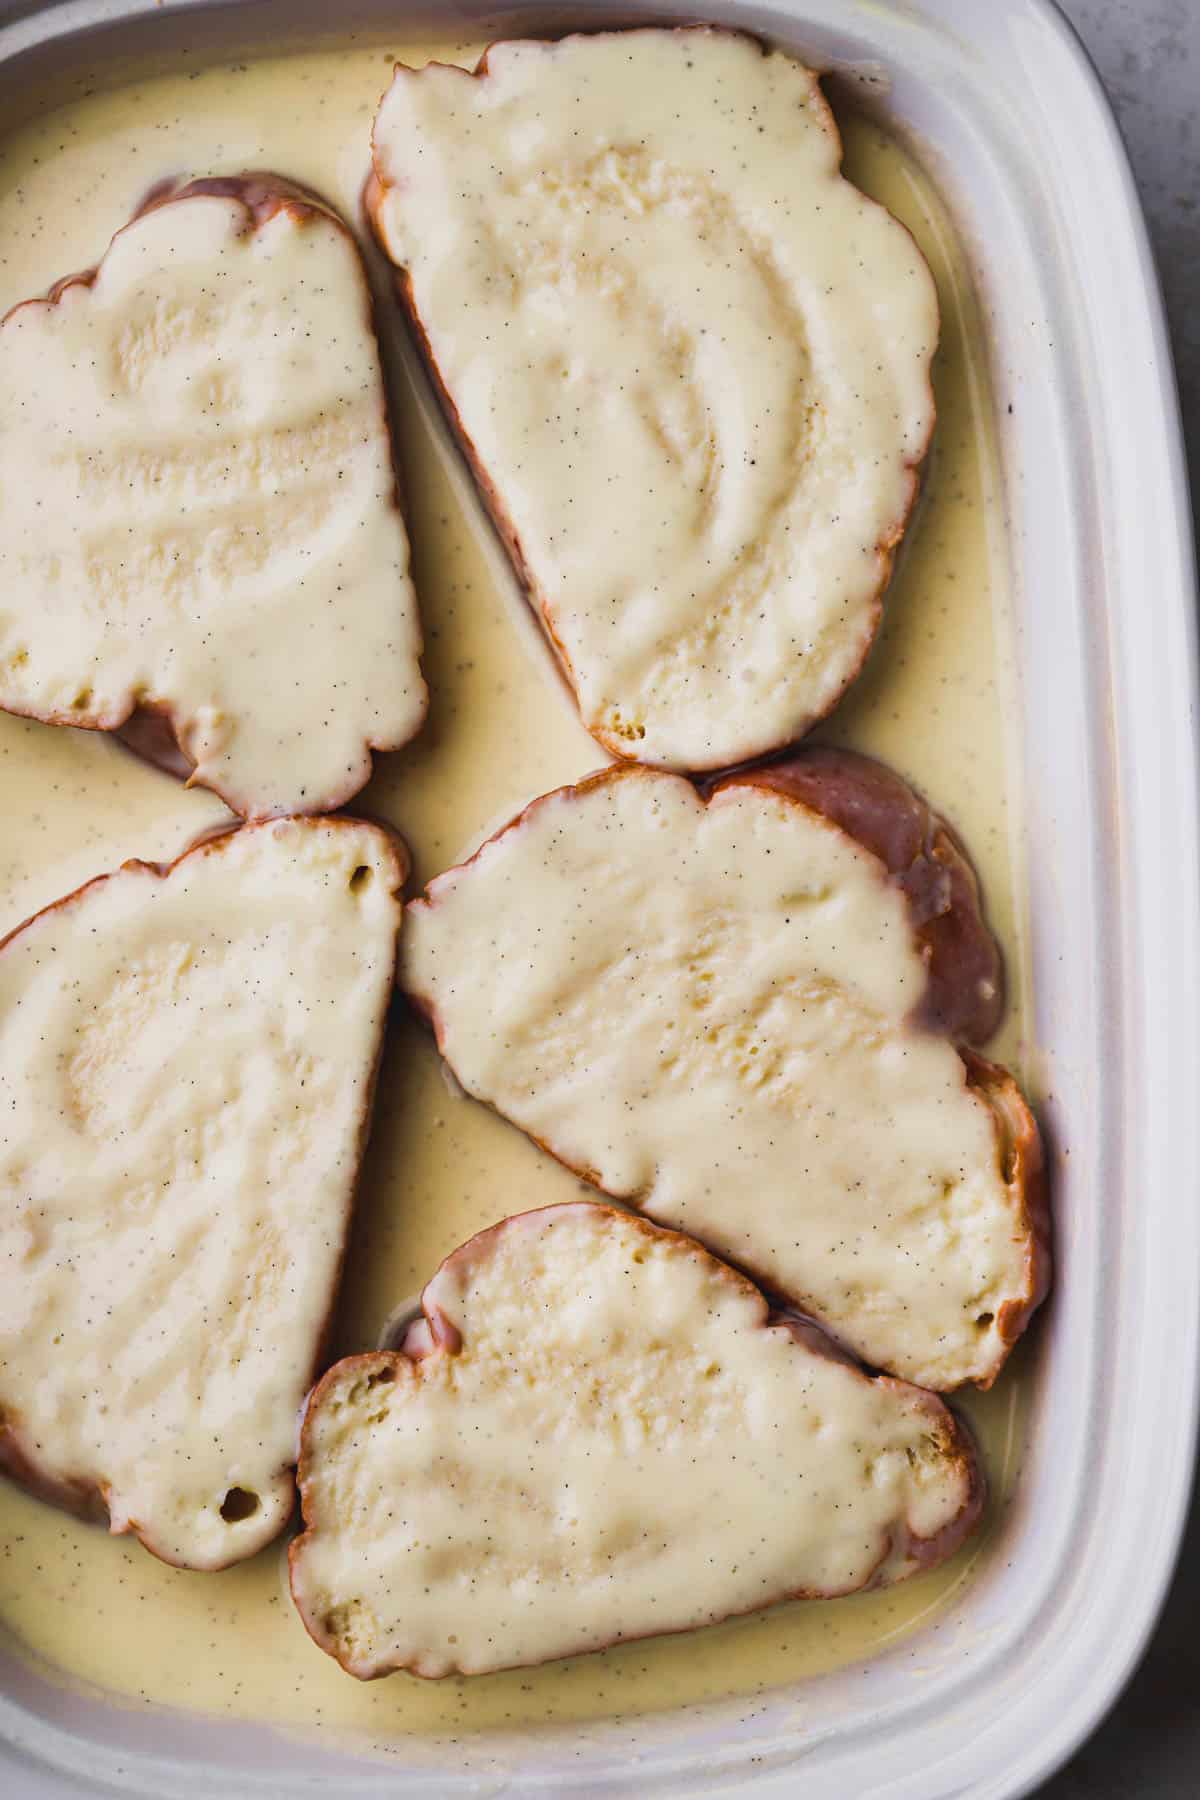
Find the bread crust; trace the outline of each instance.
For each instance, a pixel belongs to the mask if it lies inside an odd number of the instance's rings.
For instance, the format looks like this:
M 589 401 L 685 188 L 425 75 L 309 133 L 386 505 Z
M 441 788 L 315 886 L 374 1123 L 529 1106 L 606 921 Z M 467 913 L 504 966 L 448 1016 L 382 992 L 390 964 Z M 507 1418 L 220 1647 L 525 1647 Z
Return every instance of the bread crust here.
M 707 803 L 722 792 L 742 785 L 770 792 L 832 824 L 880 863 L 882 878 L 901 888 L 927 973 L 927 987 L 911 1018 L 914 1027 L 953 1039 L 967 1085 L 989 1112 L 998 1160 L 1025 1244 L 1025 1284 L 1021 1297 L 1004 1305 L 996 1321 L 1001 1348 L 994 1361 L 971 1380 L 982 1391 L 992 1387 L 1013 1347 L 1049 1291 L 1052 1269 L 1050 1204 L 1039 1127 L 1012 1074 L 978 1054 L 973 1045 L 997 1026 L 1003 1007 L 1002 956 L 984 917 L 978 878 L 954 829 L 892 770 L 859 752 L 812 745 L 791 752 L 779 761 L 711 780 L 688 782 Z M 637 764 L 619 763 L 535 799 L 481 844 L 459 868 L 467 868 L 495 841 L 518 828 L 543 804 L 616 781 L 663 779 L 663 774 Z M 526 1132 L 540 1148 L 581 1179 L 616 1200 L 637 1206 L 637 1197 L 608 1191 L 594 1168 L 572 1162 L 543 1137 Z M 429 994 L 406 990 L 409 1001 L 433 1029 L 439 1052 L 453 1070 L 437 1008 Z M 773 1291 L 770 1275 L 742 1256 L 735 1265 L 758 1287 Z M 436 907 L 438 886 L 454 869 L 430 882 L 424 894 L 408 902 L 408 908 Z
M 459 1666 L 434 1673 L 421 1667 L 419 1659 L 364 1668 L 339 1653 L 335 1638 L 305 1602 L 297 1567 L 307 1538 L 319 1529 L 312 1516 L 311 1477 L 315 1418 L 327 1393 L 350 1373 L 392 1382 L 401 1364 L 408 1364 L 420 1378 L 421 1364 L 433 1355 L 457 1355 L 463 1346 L 459 1330 L 426 1296 L 442 1271 L 459 1269 L 487 1256 L 495 1238 L 513 1227 L 578 1209 L 614 1217 L 652 1241 L 669 1240 L 693 1256 L 716 1266 L 730 1285 L 755 1302 L 760 1328 L 783 1327 L 808 1350 L 853 1369 L 859 1379 L 893 1392 L 919 1396 L 929 1416 L 931 1434 L 965 1479 L 965 1499 L 959 1514 L 936 1534 L 925 1539 L 906 1529 L 889 1540 L 866 1582 L 837 1590 L 796 1589 L 723 1616 L 732 1620 L 787 1601 L 840 1598 L 873 1586 L 893 1555 L 908 1555 L 925 1571 L 953 1555 L 977 1527 L 987 1501 L 986 1479 L 968 1426 L 939 1396 L 891 1376 L 870 1374 L 816 1323 L 773 1305 L 753 1281 L 690 1237 L 607 1203 L 587 1200 L 513 1214 L 474 1235 L 445 1258 L 421 1294 L 422 1319 L 413 1322 L 403 1348 L 362 1353 L 345 1358 L 327 1371 L 310 1393 L 303 1414 L 297 1474 L 303 1529 L 288 1546 L 289 1584 L 294 1602 L 310 1638 L 348 1673 L 361 1680 L 374 1680 L 402 1669 L 427 1680 L 466 1673 Z M 614 1646 L 656 1637 L 676 1636 L 699 1627 L 686 1625 L 665 1630 L 630 1634 L 573 1654 L 594 1655 Z
M 393 277 L 396 294 L 450 429 L 469 469 L 486 511 L 508 555 L 524 597 L 548 639 L 574 698 L 578 699 L 579 681 L 547 600 L 533 576 L 521 539 L 504 499 L 482 461 L 446 383 L 418 309 L 409 272 L 397 266 Z M 858 658 L 839 687 L 823 706 L 798 720 L 785 739 L 746 745 L 735 759 L 727 755 L 691 765 L 692 774 L 716 773 L 738 760 L 773 755 L 805 735 L 832 712 L 863 670 L 882 623 L 884 597 L 901 543 L 919 497 L 921 472 L 936 427 L 936 400 L 931 375 L 927 371 L 928 425 L 922 442 L 904 464 L 907 492 L 901 507 L 874 544 L 879 573 Z M 381 216 L 388 188 L 381 174 L 373 126 L 371 142 L 372 170 L 363 188 L 363 209 L 383 253 L 389 255 Z M 622 29 L 627 38 L 648 34 L 697 35 L 735 38 L 755 45 L 765 57 L 770 48 L 753 34 L 722 25 L 690 24 L 674 26 L 630 26 Z M 675 768 L 640 756 L 626 738 L 583 721 L 587 730 L 616 760 Z M 816 86 L 822 125 L 836 150 L 835 171 L 841 171 L 845 152 L 838 125 L 818 80 Z M 512 40 L 501 39 L 488 44 L 472 70 L 434 60 L 432 66 L 452 69 L 469 81 L 487 78 L 491 51 Z M 420 71 L 398 62 L 394 72 L 415 75 Z M 590 33 L 567 33 L 558 41 L 569 42 Z M 889 215 L 909 237 L 913 236 L 903 222 Z M 940 337 L 940 303 L 937 299 L 937 332 Z M 887 212 L 880 204 L 863 195 L 869 204 Z
M 89 1522 L 105 1524 L 117 1535 L 132 1533 L 157 1559 L 176 1567 L 192 1567 L 169 1553 L 149 1529 L 131 1518 L 118 1528 L 111 1525 L 106 1484 L 81 1476 L 62 1477 L 48 1473 L 22 1431 L 18 1417 L 6 1407 L 0 1392 L 0 1471 L 35 1496 Z M 97 876 L 42 908 L 0 938 L 0 954 L 40 919 L 81 902 L 92 891 L 123 871 L 144 871 L 163 881 L 188 858 L 221 854 L 242 831 L 270 830 L 280 820 L 266 820 L 255 823 L 223 825 L 201 835 L 170 863 L 129 858 L 114 871 Z M 341 1257 L 331 1285 L 326 1312 L 315 1332 L 309 1379 L 315 1379 L 324 1362 L 333 1325 L 339 1289 L 386 1034 L 381 1027 L 356 1136 L 356 1171 L 341 1226 Z M 392 863 L 396 893 L 401 894 L 411 865 L 406 843 L 392 827 L 343 815 L 332 819 L 302 814 L 294 822 L 312 829 L 362 829 L 365 822 L 385 841 Z M 219 1570 L 243 1559 L 236 1555 L 223 1563 L 205 1564 L 205 1570 Z
M 966 1068 L 968 1086 L 988 1104 L 993 1119 L 1005 1182 L 1017 1213 L 1024 1242 L 1026 1281 L 1023 1296 L 1002 1304 L 996 1319 L 997 1332 L 1009 1350 L 1017 1342 L 1049 1291 L 1052 1275 L 1052 1220 L 1044 1155 L 1036 1119 L 1011 1073 L 965 1045 L 957 1048 Z M 985 1390 L 992 1387 L 1006 1357 L 975 1384 Z
M 153 186 L 110 242 L 109 249 L 123 233 L 157 210 L 198 197 L 230 199 L 245 211 L 247 232 L 258 232 L 281 212 L 300 224 L 316 216 L 331 222 L 354 248 L 358 281 L 371 335 L 378 346 L 379 332 L 374 301 L 354 234 L 335 208 L 314 190 L 272 171 L 250 171 L 234 176 L 204 177 L 182 182 L 170 178 Z M 182 724 L 169 701 L 132 697 L 126 711 L 46 710 L 0 698 L 0 711 L 48 724 L 110 733 L 144 761 L 188 785 L 201 785 L 216 794 L 233 812 L 246 819 L 253 815 L 252 800 L 225 782 L 198 779 L 181 737 Z M 17 303 L 0 317 L 0 328 L 25 308 L 56 306 L 72 287 L 92 288 L 105 259 L 58 279 L 41 295 Z M 313 815 L 336 811 L 368 784 L 370 769 L 362 781 L 351 775 L 335 790 L 319 796 L 304 812 Z M 393 506 L 403 519 L 395 436 L 386 399 L 382 410 L 391 453 Z M 421 713 L 413 732 L 400 742 L 364 740 L 366 753 L 398 749 L 421 729 L 429 712 L 428 687 L 422 682 Z M 422 653 L 418 639 L 418 665 Z

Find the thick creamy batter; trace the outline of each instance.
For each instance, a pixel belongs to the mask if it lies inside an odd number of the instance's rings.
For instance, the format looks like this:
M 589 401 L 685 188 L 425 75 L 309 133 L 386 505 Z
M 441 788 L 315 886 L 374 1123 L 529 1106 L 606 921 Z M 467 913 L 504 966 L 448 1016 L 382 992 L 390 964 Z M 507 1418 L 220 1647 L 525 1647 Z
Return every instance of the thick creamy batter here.
M 179 1572 L 0 1483 L 0 1618 L 30 1655 L 71 1676 L 125 1696 L 387 1741 L 409 1734 L 601 1717 L 762 1690 L 863 1658 L 938 1609 L 988 1547 L 984 1536 L 942 1570 L 881 1594 L 787 1606 L 728 1625 L 523 1672 L 464 1681 L 355 1683 L 312 1647 L 285 1593 L 278 1545 L 238 1569 L 204 1577 Z M 1013 1004 L 994 1054 L 1021 1070 L 1027 1014 L 1020 869 L 1014 871 L 1009 783 L 1013 680 L 1008 656 L 1001 503 L 978 307 L 945 216 L 917 168 L 872 126 L 847 120 L 848 173 L 911 225 L 938 281 L 944 328 L 934 375 L 939 417 L 925 494 L 887 597 L 881 641 L 866 672 L 823 732 L 889 759 L 963 829 L 983 880 L 991 918 L 1006 949 Z M 0 306 L 36 293 L 65 269 L 86 266 L 158 178 L 270 166 L 317 187 L 354 217 L 372 115 L 397 57 L 420 64 L 433 48 L 398 42 L 195 73 L 185 56 L 169 76 L 71 103 L 8 141 L 0 187 Z M 428 725 L 408 751 L 383 759 L 361 805 L 396 822 L 409 840 L 421 884 L 450 864 L 534 795 L 595 768 L 598 755 L 569 702 L 427 399 L 413 403 L 406 354 L 394 358 L 401 443 L 432 702 Z M 488 1112 L 451 1090 L 424 1028 L 406 1020 L 393 1032 L 351 1249 L 335 1349 L 371 1348 L 398 1300 L 417 1291 L 446 1252 L 508 1211 L 579 1197 L 581 1184 Z M 0 717 L 0 930 L 126 855 L 171 856 L 223 811 L 210 795 L 182 790 L 95 735 L 55 729 Z M 995 1390 L 968 1403 L 995 1493 L 1006 1493 L 1019 1458 L 1021 1352 Z M 472 64 L 479 46 L 452 51 Z
M 397 505 L 379 358 L 361 261 L 343 227 L 325 211 L 254 186 L 237 195 L 194 192 L 153 207 L 118 231 L 90 280 L 68 281 L 56 298 L 17 305 L 0 327 L 0 704 L 31 717 L 114 729 L 139 705 L 167 710 L 198 781 L 246 816 L 332 810 L 367 783 L 373 747 L 398 748 L 418 731 L 426 703 L 407 537 Z
M 879 619 L 878 596 L 910 507 L 933 419 L 928 373 L 939 329 L 934 285 L 909 233 L 837 172 L 837 132 L 814 76 L 794 59 L 722 30 L 574 35 L 557 44 L 498 45 L 474 79 L 444 67 L 398 71 L 373 131 L 379 232 L 405 278 L 431 356 L 562 655 L 590 730 L 615 754 L 677 769 L 720 769 L 788 743 L 828 711 L 860 666 Z
M 358 820 L 280 820 L 229 833 L 193 851 L 166 874 L 132 863 L 39 915 L 0 951 L 0 1189 L 7 1201 L 0 1237 L 0 1416 L 10 1413 L 17 1451 L 50 1483 L 103 1493 L 114 1530 L 132 1530 L 165 1559 L 192 1568 L 223 1567 L 271 1543 L 292 1514 L 294 1429 L 335 1294 L 372 1080 L 390 1000 L 404 867 L 389 834 Z
M 762 1294 L 694 1244 L 605 1206 L 583 1204 L 518 1215 L 454 1252 L 422 1293 L 423 1318 L 407 1332 L 404 1355 L 347 1358 L 321 1383 L 305 1414 L 300 1471 L 306 1532 L 290 1553 L 292 1591 L 317 1642 L 362 1678 L 405 1667 L 432 1677 L 526 1666 L 657 1632 L 690 1630 L 790 1595 L 846 1595 L 870 1582 L 889 1586 L 950 1553 L 978 1517 L 983 1489 L 966 1439 L 937 1398 L 895 1380 L 866 1378 L 808 1327 L 771 1324 Z
M 928 981 L 907 898 L 873 855 L 828 821 L 757 785 L 733 783 L 705 801 L 685 778 L 621 765 L 607 777 L 548 795 L 406 910 L 400 984 L 430 1012 L 448 1063 L 462 1084 L 602 1188 L 747 1269 L 835 1332 L 866 1363 L 938 1391 L 989 1378 L 1004 1355 L 1001 1317 L 1027 1294 L 1028 1239 L 1003 1168 L 1003 1143 L 987 1099 L 972 1087 L 950 1038 L 912 1023 Z

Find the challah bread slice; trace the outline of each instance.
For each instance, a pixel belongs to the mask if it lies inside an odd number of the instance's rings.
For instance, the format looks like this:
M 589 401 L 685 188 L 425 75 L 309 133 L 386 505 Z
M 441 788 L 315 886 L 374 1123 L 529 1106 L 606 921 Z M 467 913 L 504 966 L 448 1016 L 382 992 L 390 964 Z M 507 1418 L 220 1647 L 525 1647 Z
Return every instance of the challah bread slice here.
M 533 1664 L 645 1636 L 691 1629 L 790 1598 L 838 1595 L 899 1580 L 952 1554 L 972 1529 L 982 1508 L 983 1480 L 967 1433 L 937 1398 L 891 1378 L 867 1378 L 811 1326 L 772 1313 L 757 1289 L 690 1240 L 602 1204 L 576 1203 L 510 1218 L 455 1250 L 429 1283 L 402 1351 L 351 1357 L 329 1371 L 310 1398 L 303 1425 L 299 1475 L 306 1532 L 290 1546 L 291 1591 L 313 1639 L 360 1679 L 404 1668 L 429 1678 Z
M 317 1365 L 335 1295 L 393 978 L 406 856 L 388 831 L 356 820 L 301 818 L 252 824 L 197 846 L 168 868 L 132 861 L 35 915 L 0 946 L 0 1243 L 5 1288 L 0 1317 L 0 1466 L 47 1498 L 131 1532 L 166 1562 L 215 1569 L 252 1554 L 282 1530 L 293 1510 L 296 1417 Z
M 496 1108 L 591 1183 L 699 1239 L 827 1326 L 866 1362 L 936 1390 L 992 1382 L 1048 1284 L 1048 1231 L 1037 1128 L 1011 1076 L 954 1043 L 993 1028 L 1000 1005 L 1000 957 L 981 915 L 976 879 L 950 830 L 887 769 L 846 752 L 818 749 L 699 789 L 678 776 L 622 765 L 542 798 L 408 906 L 401 984 L 433 1023 L 442 1052 L 466 1091 Z
M 203 180 L 156 190 L 94 268 L 11 310 L 0 326 L 0 707 L 52 723 L 118 731 L 130 722 L 139 749 L 176 741 L 191 778 L 249 817 L 333 810 L 368 782 L 374 749 L 396 749 L 417 732 L 427 707 L 408 543 L 397 497 L 383 380 L 364 268 L 350 231 L 325 204 L 274 174 Z
M 441 64 L 398 69 L 375 122 L 368 208 L 466 457 L 576 695 L 585 726 L 616 756 L 690 771 L 720 769 L 791 743 L 832 708 L 860 668 L 881 619 L 881 601 L 935 419 L 930 370 L 940 328 L 935 284 L 908 230 L 840 175 L 841 138 L 814 74 L 790 57 L 723 28 L 636 29 L 492 45 L 474 73 Z

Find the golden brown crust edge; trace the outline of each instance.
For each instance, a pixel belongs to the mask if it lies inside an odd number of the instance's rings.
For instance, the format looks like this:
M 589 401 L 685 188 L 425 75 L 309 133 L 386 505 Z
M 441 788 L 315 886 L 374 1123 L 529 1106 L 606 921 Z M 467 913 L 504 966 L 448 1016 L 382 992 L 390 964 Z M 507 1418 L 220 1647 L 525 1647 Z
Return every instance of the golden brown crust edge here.
M 994 1124 L 1002 1171 L 1025 1245 L 1025 1287 L 1023 1295 L 1002 1305 L 995 1324 L 1004 1347 L 991 1370 L 976 1379 L 976 1385 L 985 1390 L 992 1386 L 1013 1347 L 1049 1291 L 1052 1275 L 1052 1219 L 1042 1142 L 1036 1120 L 1011 1073 L 986 1059 L 969 1047 L 959 1046 L 959 1053 L 966 1067 L 968 1087 L 988 1104 Z
M 272 171 L 248 171 L 235 176 L 203 177 L 181 182 L 169 177 L 149 190 L 95 265 L 59 278 L 41 295 L 18 302 L 0 317 L 0 328 L 25 307 L 56 306 L 70 287 L 94 285 L 105 257 L 118 237 L 148 214 L 168 205 L 203 196 L 232 199 L 244 208 L 250 232 L 260 230 L 281 211 L 300 224 L 316 216 L 333 224 L 353 247 L 368 328 L 376 344 L 384 390 L 383 417 L 391 451 L 393 475 L 393 504 L 408 532 L 400 494 L 396 440 L 389 411 L 374 301 L 361 254 L 351 229 L 335 208 L 314 190 Z M 371 779 L 371 753 L 397 750 L 419 733 L 428 714 L 429 690 L 423 681 L 423 708 L 414 730 L 400 742 L 363 740 L 369 768 L 361 780 L 352 775 L 337 789 L 316 799 L 303 813 L 256 814 L 249 798 L 226 783 L 198 779 L 183 743 L 174 708 L 165 700 L 133 701 L 123 716 L 78 710 L 43 710 L 0 699 L 0 710 L 41 723 L 110 733 L 141 760 L 187 785 L 204 786 L 247 822 L 270 816 L 314 816 L 334 812 L 351 800 Z
M 7 1410 L 0 1394 L 0 1471 L 35 1497 L 91 1523 L 110 1524 L 106 1485 L 83 1477 L 61 1477 L 48 1474 L 39 1464 L 35 1450 L 27 1444 L 15 1415 Z M 127 859 L 117 870 L 96 876 L 42 908 L 0 938 L 0 953 L 43 917 L 79 902 L 94 888 L 127 870 L 144 870 L 162 881 L 192 855 L 220 853 L 243 830 L 269 829 L 280 820 L 265 820 L 254 823 L 233 825 L 204 834 L 171 862 L 150 862 L 137 858 Z M 335 1313 L 386 1035 L 386 1014 L 379 1033 L 357 1136 L 355 1174 L 341 1226 L 341 1256 L 333 1278 L 326 1312 L 315 1335 L 309 1380 L 317 1378 L 324 1360 Z M 386 840 L 393 861 L 396 896 L 401 895 L 411 862 L 405 841 L 389 826 L 344 815 L 330 818 L 296 814 L 296 822 L 312 829 L 369 827 Z M 133 1534 L 152 1555 L 172 1567 L 195 1568 L 170 1555 L 138 1521 L 131 1519 L 115 1535 Z M 217 1572 L 245 1559 L 239 1555 L 219 1564 L 203 1564 L 203 1572 Z M 290 1473 L 290 1463 L 278 1473 Z
M 840 1598 L 870 1588 L 895 1551 L 902 1550 L 925 1572 L 953 1555 L 977 1527 L 987 1501 L 986 1479 L 969 1428 L 937 1395 L 891 1376 L 871 1376 L 814 1322 L 773 1308 L 753 1281 L 688 1236 L 604 1202 L 586 1200 L 514 1214 L 477 1233 L 446 1256 L 421 1294 L 422 1315 L 433 1340 L 433 1348 L 416 1352 L 404 1349 L 360 1353 L 343 1359 L 327 1371 L 309 1395 L 302 1419 L 297 1479 L 304 1528 L 288 1546 L 289 1587 L 299 1616 L 312 1641 L 357 1680 L 373 1680 L 403 1670 L 426 1680 L 467 1674 L 457 1665 L 431 1676 L 417 1660 L 357 1666 L 340 1654 L 336 1641 L 298 1592 L 298 1565 L 306 1539 L 320 1529 L 311 1517 L 310 1492 L 313 1424 L 327 1392 L 350 1373 L 392 1383 L 402 1363 L 418 1372 L 427 1356 L 438 1353 L 457 1354 L 463 1342 L 457 1328 L 426 1298 L 433 1279 L 444 1270 L 486 1254 L 491 1240 L 511 1227 L 577 1207 L 614 1216 L 653 1240 L 669 1240 L 682 1252 L 715 1264 L 727 1281 L 757 1301 L 761 1328 L 782 1327 L 810 1350 L 853 1369 L 860 1379 L 899 1392 L 919 1396 L 929 1415 L 931 1432 L 964 1479 L 965 1499 L 958 1515 L 930 1539 L 905 1530 L 902 1542 L 888 1541 L 866 1582 L 838 1590 L 794 1590 L 723 1616 L 734 1620 L 789 1601 Z M 596 1655 L 613 1646 L 677 1635 L 704 1627 L 689 1625 L 623 1636 L 571 1655 Z
M 997 1324 L 1002 1347 L 993 1363 L 970 1382 L 984 1391 L 993 1385 L 1013 1347 L 1048 1292 L 1051 1279 L 1051 1230 L 1049 1197 L 1038 1123 L 1009 1071 L 981 1057 L 963 1038 L 968 1031 L 994 1030 L 1003 1001 L 1000 949 L 986 926 L 977 876 L 955 832 L 897 774 L 860 753 L 821 746 L 800 748 L 780 762 L 707 782 L 688 783 L 707 801 L 725 788 L 742 785 L 766 789 L 827 819 L 878 859 L 905 893 L 911 920 L 931 978 L 914 1023 L 954 1039 L 968 1086 L 989 1109 L 1000 1164 L 1026 1250 L 1023 1295 L 1003 1306 Z M 618 780 L 665 778 L 662 772 L 624 762 L 536 798 L 488 838 L 458 867 L 467 868 L 495 842 L 548 802 Z M 573 1162 L 544 1137 L 524 1132 L 542 1151 L 607 1197 L 637 1207 L 641 1196 L 607 1190 L 595 1169 Z M 432 1028 L 438 1049 L 452 1069 L 440 1017 L 430 995 L 405 989 L 407 999 Z M 997 982 L 995 1002 L 972 990 L 956 1000 L 956 982 L 977 980 L 980 970 L 994 969 Z M 755 1285 L 773 1291 L 771 1274 L 741 1256 L 735 1266 Z M 408 902 L 410 908 L 435 906 L 439 883 L 457 871 L 452 868 L 430 882 L 424 894 Z M 881 800 L 891 794 L 904 804 L 891 824 L 878 813 Z M 948 919 L 935 909 L 938 891 L 947 899 Z M 837 1332 L 820 1326 L 834 1340 Z
M 395 291 L 447 421 L 493 525 L 509 557 L 523 594 L 549 641 L 573 696 L 578 702 L 578 681 L 544 596 L 533 577 L 517 530 L 503 499 L 482 462 L 446 384 L 415 301 L 409 271 L 396 266 L 394 276 Z M 907 498 L 891 523 L 881 533 L 873 550 L 878 560 L 878 578 L 859 657 L 825 705 L 797 722 L 786 738 L 747 746 L 735 756 L 692 765 L 692 774 L 715 773 L 735 762 L 774 754 L 802 737 L 832 713 L 863 670 L 882 623 L 884 598 L 897 554 L 919 496 L 922 466 L 928 453 L 936 423 L 936 399 L 932 381 L 932 354 L 927 377 L 929 424 L 922 443 L 903 464 L 907 478 Z M 381 215 L 388 185 L 381 177 L 372 128 L 372 169 L 363 189 L 363 209 L 384 256 L 389 256 Z M 752 34 L 721 25 L 688 24 L 672 26 L 632 26 L 623 29 L 627 37 L 647 32 L 696 33 L 734 37 L 753 44 L 766 56 L 771 49 Z M 583 721 L 590 734 L 613 756 L 624 762 L 641 762 L 626 740 Z M 836 167 L 840 174 L 845 155 L 840 131 L 817 75 L 816 84 L 823 125 L 837 148 Z M 466 80 L 487 78 L 490 52 L 505 40 L 497 40 L 486 47 L 472 71 L 453 64 L 436 64 L 458 70 Z M 415 75 L 421 71 L 399 62 L 394 71 Z M 564 41 L 592 33 L 568 33 L 560 40 L 532 39 L 539 42 Z M 934 298 L 938 315 L 935 342 L 940 338 L 940 300 Z M 863 198 L 882 212 L 888 210 L 865 194 Z M 894 214 L 889 216 L 912 238 L 912 234 Z M 917 254 L 926 260 L 913 238 Z

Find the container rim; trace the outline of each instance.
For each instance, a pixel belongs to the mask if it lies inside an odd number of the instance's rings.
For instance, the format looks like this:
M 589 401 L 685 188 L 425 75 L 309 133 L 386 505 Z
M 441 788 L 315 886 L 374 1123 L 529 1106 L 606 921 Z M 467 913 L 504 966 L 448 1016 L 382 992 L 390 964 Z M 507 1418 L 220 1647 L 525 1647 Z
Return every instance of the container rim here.
M 672 1746 L 680 1720 L 649 1721 L 637 1750 L 617 1724 L 590 1735 L 596 1761 L 548 1763 L 527 1791 L 692 1793 L 753 1783 L 757 1795 L 788 1794 L 801 1768 L 814 1796 L 1025 1795 L 1074 1752 L 1117 1696 L 1147 1644 L 1175 1566 L 1191 1493 L 1200 1385 L 1200 1112 L 1200 774 L 1194 556 L 1177 395 L 1158 278 L 1131 171 L 1107 96 L 1078 36 L 1053 0 L 715 0 L 704 12 L 848 70 L 885 65 L 899 114 L 930 84 L 944 99 L 944 189 L 955 217 L 971 212 L 949 161 L 975 154 L 990 186 L 979 190 L 1010 263 L 1009 279 L 1038 309 L 1032 326 L 995 316 L 999 386 L 1019 402 L 1004 445 L 1016 529 L 1026 560 L 1021 630 L 1030 667 L 1025 729 L 1036 744 L 1039 709 L 1080 707 L 1079 750 L 1064 742 L 1062 786 L 1078 775 L 1085 821 L 1069 856 L 1080 887 L 1040 888 L 1038 914 L 1062 913 L 1046 940 L 1079 924 L 1081 961 L 1090 948 L 1104 959 L 1087 991 L 1054 974 L 1052 941 L 1040 949 L 1038 1017 L 1078 1003 L 1098 1066 L 1059 1072 L 1077 1098 L 1094 1081 L 1095 1159 L 1075 1178 L 1063 1249 L 1081 1298 L 1055 1308 L 1050 1359 L 1066 1358 L 1068 1329 L 1089 1367 L 1072 1396 L 1063 1366 L 1040 1371 L 1041 1404 L 1077 1460 L 1060 1483 L 1041 1444 L 1036 1480 L 1063 1499 L 1061 1518 L 1020 1507 L 1016 1530 L 1041 1535 L 1043 1583 L 915 1701 L 880 1681 L 867 1713 L 819 1712 L 832 1692 L 823 1678 L 806 1689 L 818 1713 L 733 1739 L 718 1708 L 685 1753 Z M 614 11 L 600 0 L 507 10 L 465 0 L 440 8 L 346 0 L 333 31 L 317 0 L 0 0 L 0 93 L 55 64 L 167 40 L 187 20 L 191 42 L 254 37 L 285 16 L 309 36 L 440 18 L 440 28 L 498 37 L 554 19 L 601 25 Z M 229 1792 L 230 1768 L 205 1762 L 204 1732 L 172 1728 L 172 1745 L 195 1744 L 195 1757 L 126 1749 L 37 1716 L 31 1705 L 0 1698 L 0 1768 L 21 1769 L 29 1796 L 108 1791 L 194 1799 Z M 313 1753 L 283 1777 L 262 1752 L 235 1771 L 240 1792 L 265 1796 L 335 1790 L 350 1796 L 494 1790 L 501 1772 L 415 1772 L 410 1786 L 396 1768 Z M 1028 755 L 1031 801 L 1042 843 L 1070 826 Z M 694 17 L 695 7 L 672 0 L 644 9 L 653 22 Z M 1063 627 L 1037 610 L 1052 602 L 1071 614 Z M 1047 561 L 1035 569 L 1032 520 Z M 974 245 L 987 285 L 990 250 Z M 1059 507 L 1059 542 L 1046 520 Z

